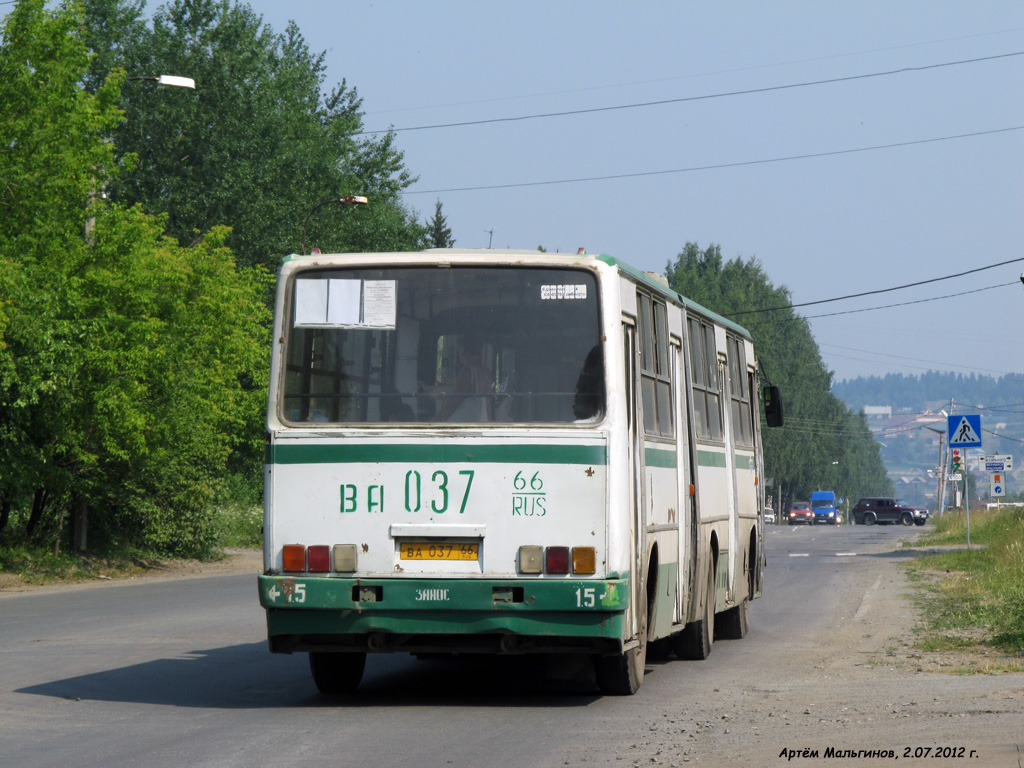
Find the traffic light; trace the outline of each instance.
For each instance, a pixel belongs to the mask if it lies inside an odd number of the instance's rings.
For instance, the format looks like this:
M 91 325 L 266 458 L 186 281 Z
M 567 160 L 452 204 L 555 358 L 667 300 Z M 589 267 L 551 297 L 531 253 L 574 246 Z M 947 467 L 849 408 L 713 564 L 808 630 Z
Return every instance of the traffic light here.
M 954 448 L 952 451 L 952 472 L 960 472 L 964 467 L 964 452 L 958 448 Z

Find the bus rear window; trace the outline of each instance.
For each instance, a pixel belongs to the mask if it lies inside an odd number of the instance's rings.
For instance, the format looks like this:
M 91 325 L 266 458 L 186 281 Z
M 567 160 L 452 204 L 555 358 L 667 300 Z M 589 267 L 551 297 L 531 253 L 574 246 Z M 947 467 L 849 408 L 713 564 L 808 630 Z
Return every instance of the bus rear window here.
M 285 367 L 279 414 L 288 423 L 572 423 L 599 420 L 604 414 L 605 395 L 597 284 L 593 273 L 585 270 L 500 267 L 430 267 L 320 269 L 297 272 L 292 282 L 286 327 Z

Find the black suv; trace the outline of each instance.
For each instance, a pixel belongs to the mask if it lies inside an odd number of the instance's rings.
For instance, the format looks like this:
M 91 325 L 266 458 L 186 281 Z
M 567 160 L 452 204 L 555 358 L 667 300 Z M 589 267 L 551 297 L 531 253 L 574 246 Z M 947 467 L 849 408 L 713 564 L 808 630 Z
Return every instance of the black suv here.
M 872 525 L 877 524 L 894 524 L 899 523 L 906 526 L 914 524 L 921 526 L 925 525 L 929 516 L 928 510 L 911 507 L 898 499 L 886 497 L 867 497 L 859 500 L 852 511 L 854 524 Z

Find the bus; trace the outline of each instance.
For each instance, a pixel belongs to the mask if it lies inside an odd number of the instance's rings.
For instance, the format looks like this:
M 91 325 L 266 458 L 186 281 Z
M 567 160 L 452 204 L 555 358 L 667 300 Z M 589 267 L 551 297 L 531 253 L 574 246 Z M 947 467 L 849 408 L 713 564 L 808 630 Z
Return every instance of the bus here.
M 434 249 L 410 253 L 326 254 L 287 257 L 279 268 L 265 450 L 264 570 L 257 581 L 272 653 L 308 653 L 312 679 L 321 694 L 353 693 L 362 679 L 367 653 L 584 655 L 602 692 L 629 696 L 642 685 L 647 655 L 706 659 L 716 638 L 741 638 L 747 631 L 747 603 L 761 595 L 764 560 L 762 511 L 765 505 L 761 426 L 782 423 L 778 388 L 763 384 L 749 332 L 671 290 L 663 277 L 645 273 L 609 256 L 524 251 Z

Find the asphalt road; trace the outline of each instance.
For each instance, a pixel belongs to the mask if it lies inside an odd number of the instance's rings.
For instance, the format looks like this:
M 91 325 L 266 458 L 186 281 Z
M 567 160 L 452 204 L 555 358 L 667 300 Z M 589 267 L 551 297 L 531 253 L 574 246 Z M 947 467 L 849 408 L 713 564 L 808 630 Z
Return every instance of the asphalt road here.
M 633 765 L 891 765 L 889 759 L 822 759 L 825 748 L 894 751 L 905 765 L 1019 766 L 1024 732 L 1024 675 L 957 677 L 916 672 L 906 640 L 915 623 L 898 564 L 905 556 L 894 548 L 899 538 L 917 533 L 899 528 L 774 528 L 768 530 L 765 597 L 751 604 L 749 636 L 739 641 L 716 642 L 709 660 L 650 662 L 642 689 L 634 697 L 601 697 L 586 670 L 570 660 L 488 659 L 418 661 L 406 655 L 371 656 L 358 697 L 341 703 L 319 697 L 309 676 L 306 655 L 281 656 L 268 653 L 254 574 L 128 583 L 107 582 L 93 587 L 0 594 L 0 765 L 40 767 L 319 766 L 361 767 Z M 913 753 L 945 745 L 966 751 L 947 760 L 913 760 Z M 817 749 L 820 758 L 779 756 L 783 750 Z

